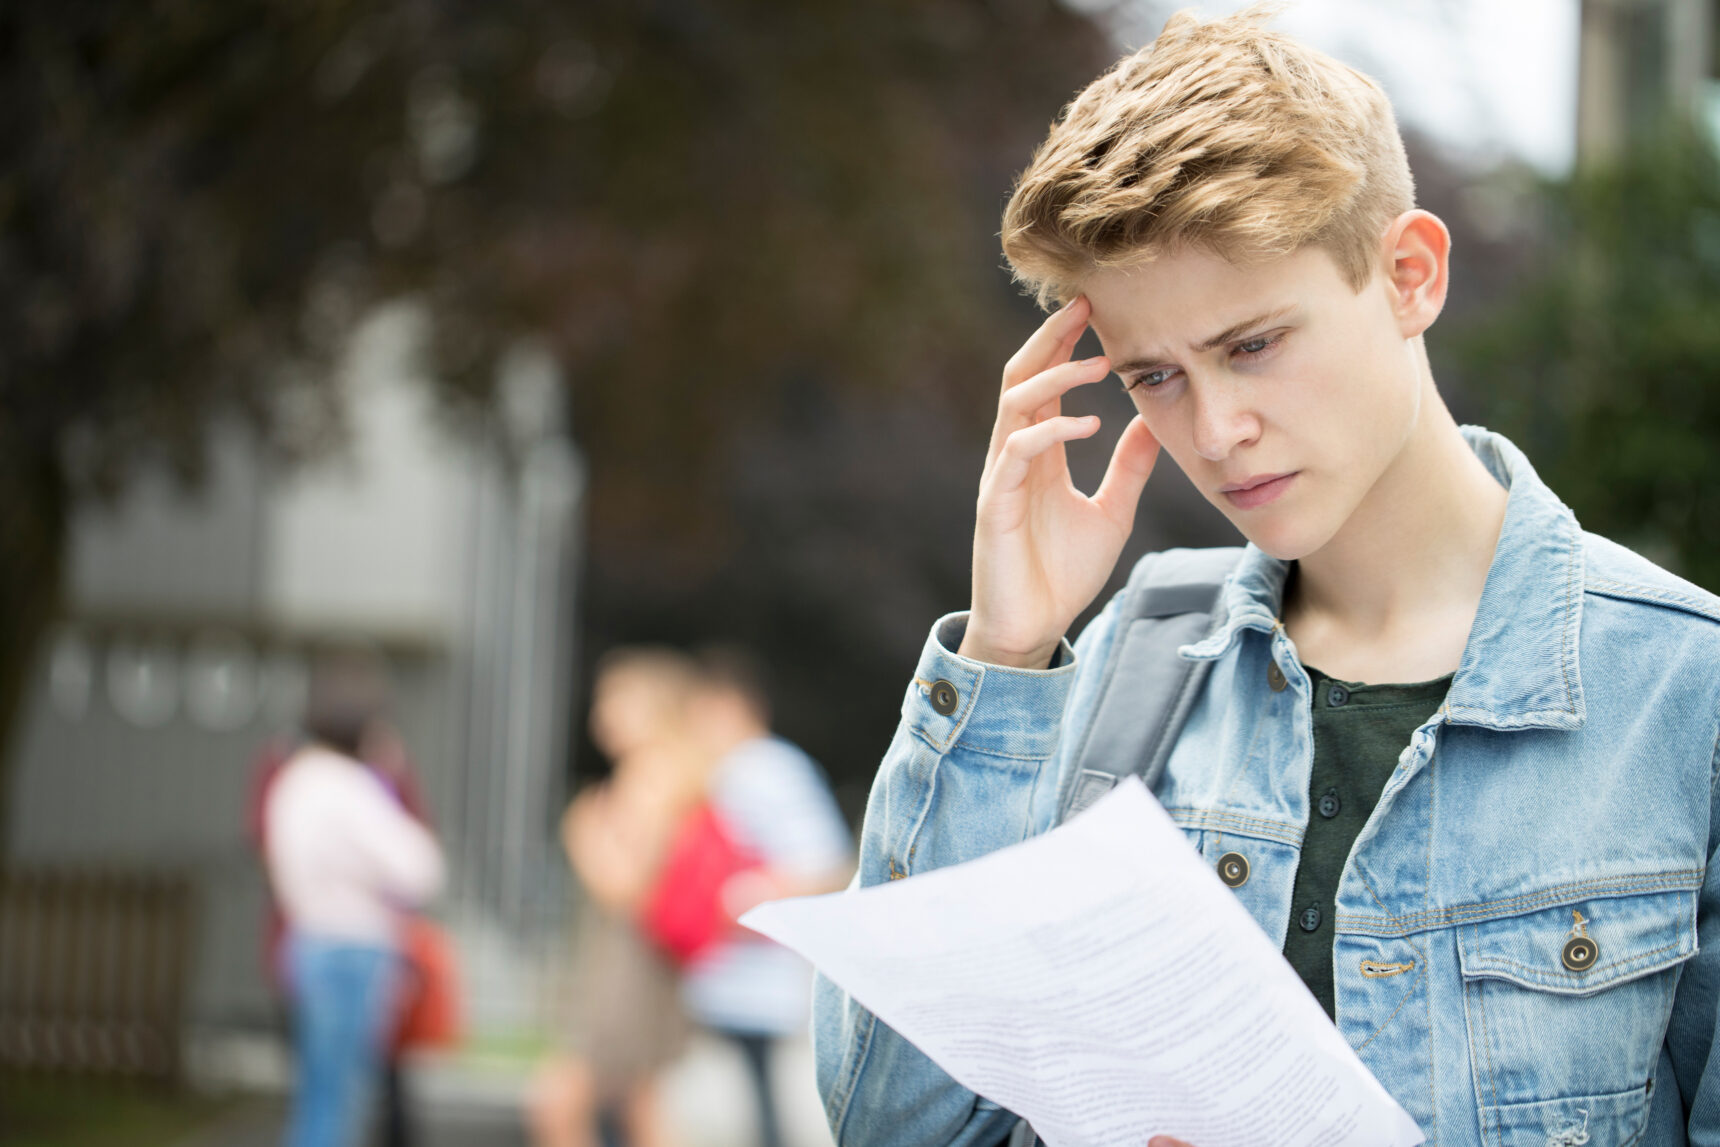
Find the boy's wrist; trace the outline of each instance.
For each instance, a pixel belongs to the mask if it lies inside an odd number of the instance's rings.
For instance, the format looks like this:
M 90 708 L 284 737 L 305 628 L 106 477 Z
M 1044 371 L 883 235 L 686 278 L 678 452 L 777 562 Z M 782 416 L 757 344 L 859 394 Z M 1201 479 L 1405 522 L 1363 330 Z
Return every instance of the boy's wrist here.
M 956 612 L 938 620 L 923 647 L 903 712 L 908 728 L 939 751 L 949 751 L 959 740 L 964 747 L 1018 760 L 1047 758 L 1055 751 L 1064 707 L 1075 669 L 1073 650 L 1061 641 L 1043 663 L 1026 669 L 983 663 L 958 651 L 964 647 L 968 614 Z
M 1020 669 L 1031 669 L 1042 670 L 1050 668 L 1061 645 L 1061 638 L 1024 652 L 1017 652 L 989 645 L 975 638 L 970 627 L 956 652 L 959 656 L 984 664 Z
M 1017 669 L 1042 670 L 1051 668 L 1061 646 L 1063 637 L 1061 632 L 1028 644 L 1018 643 L 1000 643 L 993 638 L 984 619 L 971 610 L 958 646 L 954 651 L 960 656 L 979 663 Z

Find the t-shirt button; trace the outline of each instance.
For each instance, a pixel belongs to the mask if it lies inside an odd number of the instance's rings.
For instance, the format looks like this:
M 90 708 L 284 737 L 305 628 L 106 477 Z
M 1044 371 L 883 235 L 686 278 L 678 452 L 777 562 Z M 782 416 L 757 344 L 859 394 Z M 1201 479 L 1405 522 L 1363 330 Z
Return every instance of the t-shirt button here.
M 1341 809 L 1341 802 L 1335 788 L 1321 795 L 1318 801 L 1317 808 L 1320 815 L 1328 820 L 1335 817 Z
M 1330 706 L 1336 707 L 1345 705 L 1350 698 L 1350 692 L 1342 686 L 1334 684 L 1328 689 L 1327 700 Z
M 1268 667 L 1267 674 L 1268 684 L 1272 691 L 1279 692 L 1286 688 L 1287 678 L 1277 663 L 1273 660 Z
M 1222 881 L 1231 888 L 1238 888 L 1247 882 L 1250 874 L 1250 866 L 1248 860 L 1241 853 L 1231 852 L 1221 856 L 1217 864 L 1217 871 Z
M 1322 919 L 1322 913 L 1317 904 L 1305 908 L 1299 916 L 1299 925 L 1303 931 L 1311 933 L 1319 929 Z

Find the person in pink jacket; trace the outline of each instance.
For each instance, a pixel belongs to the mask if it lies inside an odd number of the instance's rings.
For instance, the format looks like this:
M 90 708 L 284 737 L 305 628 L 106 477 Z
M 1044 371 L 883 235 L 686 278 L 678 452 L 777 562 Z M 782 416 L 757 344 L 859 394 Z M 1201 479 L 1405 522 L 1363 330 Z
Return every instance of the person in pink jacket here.
M 372 659 L 346 654 L 324 659 L 314 670 L 305 719 L 306 741 L 283 766 L 270 788 L 264 810 L 265 850 L 271 885 L 284 917 L 287 935 L 286 967 L 294 1020 L 297 1084 L 285 1142 L 288 1147 L 342 1147 L 353 1142 L 363 1124 L 370 1083 L 377 1077 L 398 990 L 401 914 L 433 897 L 442 887 L 445 864 L 435 838 L 402 805 L 377 772 L 362 763 L 366 741 L 380 728 L 387 699 L 386 679 Z

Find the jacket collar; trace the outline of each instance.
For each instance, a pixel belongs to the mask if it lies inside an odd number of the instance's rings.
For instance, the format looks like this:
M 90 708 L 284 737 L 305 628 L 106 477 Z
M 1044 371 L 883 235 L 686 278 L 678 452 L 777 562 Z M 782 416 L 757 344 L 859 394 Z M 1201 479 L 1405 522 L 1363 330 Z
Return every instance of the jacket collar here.
M 1474 622 L 1444 708 L 1448 721 L 1503 730 L 1538 728 L 1570 730 L 1582 727 L 1585 713 L 1578 657 L 1583 594 L 1583 538 L 1575 517 L 1541 481 L 1522 452 L 1506 438 L 1479 427 L 1464 427 L 1462 433 L 1474 452 L 1508 491 L 1506 514 Z M 1250 543 L 1222 590 L 1222 606 L 1214 631 L 1201 641 L 1181 648 L 1183 657 L 1214 660 L 1225 653 L 1244 629 L 1270 633 L 1277 629 L 1288 563 L 1273 559 Z

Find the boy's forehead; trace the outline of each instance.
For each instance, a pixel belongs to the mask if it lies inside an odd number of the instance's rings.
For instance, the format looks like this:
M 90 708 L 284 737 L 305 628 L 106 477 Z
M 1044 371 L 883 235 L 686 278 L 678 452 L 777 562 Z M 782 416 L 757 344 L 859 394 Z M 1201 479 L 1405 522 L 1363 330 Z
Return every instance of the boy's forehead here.
M 1127 268 L 1108 268 L 1093 273 L 1081 286 L 1092 307 L 1090 323 L 1113 358 L 1121 354 L 1132 358 L 1194 349 L 1245 332 L 1237 330 L 1260 319 L 1281 316 L 1308 303 L 1348 289 L 1334 261 L 1320 248 L 1308 247 L 1288 255 L 1239 264 L 1203 249 L 1187 249 Z

